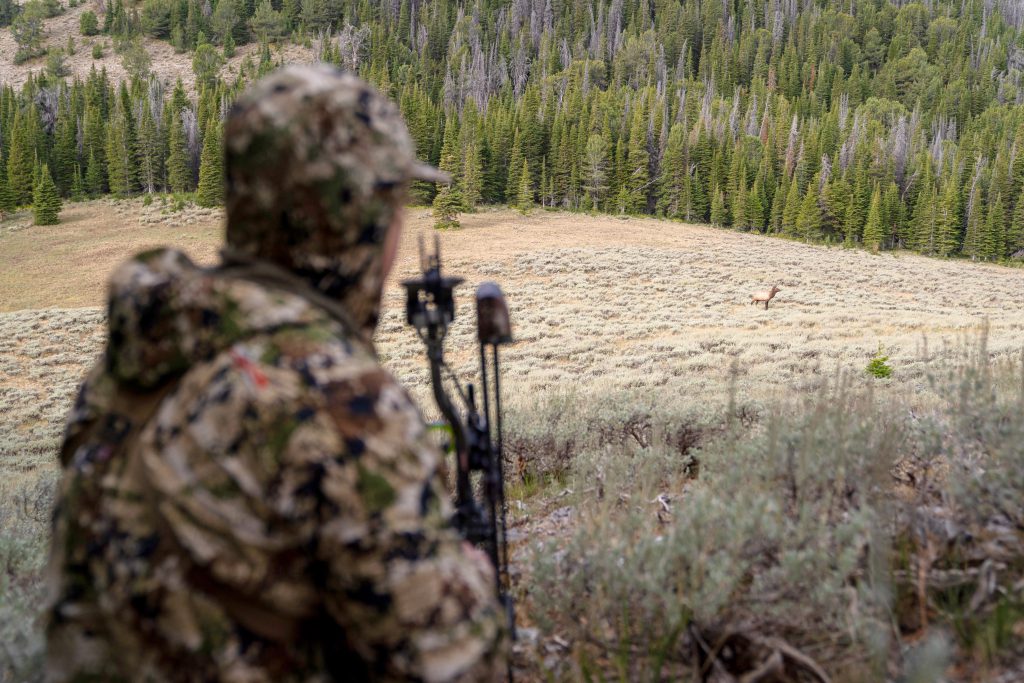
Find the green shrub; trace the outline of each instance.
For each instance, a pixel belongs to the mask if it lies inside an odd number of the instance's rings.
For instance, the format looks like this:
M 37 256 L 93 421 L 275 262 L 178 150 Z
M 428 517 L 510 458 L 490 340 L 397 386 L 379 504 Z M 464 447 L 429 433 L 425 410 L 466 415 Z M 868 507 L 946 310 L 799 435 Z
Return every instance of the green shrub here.
M 891 377 L 893 371 L 890 365 L 888 365 L 889 356 L 886 356 L 883 349 L 880 344 L 878 350 L 864 370 L 869 374 L 876 378 L 883 379 Z
M 92 59 L 100 59 L 104 57 L 104 52 L 102 44 L 97 42 L 92 45 Z
M 63 49 L 57 48 L 51 48 L 48 52 L 46 66 L 46 72 L 49 77 L 53 79 L 58 79 L 66 77 L 69 73 L 66 63 L 66 55 Z
M 99 32 L 99 27 L 96 15 L 93 11 L 87 10 L 81 14 L 79 24 L 81 36 L 96 36 Z

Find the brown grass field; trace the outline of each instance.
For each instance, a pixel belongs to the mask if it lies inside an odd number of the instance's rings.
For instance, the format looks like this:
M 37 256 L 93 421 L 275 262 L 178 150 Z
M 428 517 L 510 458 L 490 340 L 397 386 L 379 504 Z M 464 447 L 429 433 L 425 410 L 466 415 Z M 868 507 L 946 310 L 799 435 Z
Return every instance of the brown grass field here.
M 622 531 L 632 509 L 622 501 L 660 501 L 655 505 L 636 503 L 656 542 L 661 540 L 673 486 L 700 500 L 717 486 L 722 497 L 742 495 L 716 476 L 714 447 L 703 456 L 699 490 L 679 479 L 692 444 L 677 423 L 682 413 L 707 426 L 739 415 L 744 426 L 782 406 L 800 402 L 826 412 L 837 395 L 824 388 L 841 376 L 848 391 L 867 392 L 881 402 L 916 401 L 915 406 L 940 403 L 943 395 L 931 381 L 934 366 L 960 359 L 984 329 L 986 362 L 1019 358 L 1024 341 L 1024 269 L 815 245 L 665 221 L 535 211 L 527 216 L 502 209 L 462 216 L 462 229 L 439 234 L 446 271 L 469 280 L 457 293 L 460 309 L 448 346 L 456 370 L 467 376 L 475 369 L 471 324 L 472 286 L 486 278 L 500 282 L 509 300 L 517 343 L 505 353 L 506 391 L 517 471 L 555 477 L 548 484 L 516 483 L 513 494 L 516 577 L 536 576 L 538 595 L 551 588 L 554 569 L 528 550 L 522 539 L 573 537 L 578 552 L 593 555 L 591 543 L 626 534 L 635 548 L 641 531 Z M 105 280 L 117 263 L 141 249 L 167 244 L 178 246 L 202 263 L 213 263 L 221 234 L 221 213 L 191 208 L 172 214 L 163 202 L 102 200 L 65 206 L 59 226 L 33 227 L 23 212 L 0 225 L 0 500 L 19 501 L 55 476 L 55 450 L 64 415 L 77 383 L 102 348 Z M 404 323 L 398 280 L 415 273 L 417 238 L 434 234 L 428 209 L 410 208 L 394 280 L 388 285 L 378 341 L 383 362 L 416 394 L 428 415 L 427 372 L 419 344 Z M 628 680 L 642 670 L 598 656 L 590 661 L 567 623 L 548 624 L 524 587 L 520 624 L 542 639 L 526 656 L 536 666 L 561 665 L 559 677 L 580 678 L 589 667 L 615 669 Z M 676 453 L 636 461 L 636 453 L 655 449 L 650 416 L 662 410 L 676 416 L 665 442 L 679 442 Z M 626 440 L 599 434 L 597 452 L 572 439 L 610 416 L 622 422 Z M 889 357 L 893 378 L 874 381 L 863 370 L 880 346 Z M 749 303 L 750 293 L 776 284 L 782 289 L 767 310 Z M 613 510 L 606 506 L 603 485 L 618 481 L 621 493 Z M 850 455 L 837 446 L 832 465 L 810 463 L 811 469 L 842 467 Z M 771 460 L 758 455 L 748 476 L 773 481 L 774 473 L 752 474 Z M 866 668 L 859 676 L 838 676 L 835 681 L 883 680 Z M 908 455 L 883 445 L 875 449 L 896 461 Z M 1024 609 L 1010 627 L 1024 633 Z M 952 423 L 937 420 L 936 433 L 948 433 Z M 583 453 L 570 469 L 563 461 Z M 988 680 L 971 673 L 960 680 Z
M 518 343 L 508 353 L 509 392 L 513 399 L 553 392 L 616 393 L 623 390 L 683 396 L 701 402 L 726 400 L 724 388 L 732 380 L 740 398 L 766 401 L 805 388 L 843 368 L 862 369 L 881 344 L 901 384 L 920 380 L 924 360 L 953 352 L 988 324 L 990 353 L 1000 356 L 1021 349 L 1024 326 L 1024 270 L 960 261 L 941 261 L 903 253 L 876 254 L 655 220 L 540 212 L 525 216 L 510 211 L 485 211 L 463 217 L 463 228 L 440 235 L 446 270 L 468 278 L 461 291 L 462 310 L 449 346 L 466 371 L 472 368 L 471 336 L 471 287 L 485 278 L 499 281 L 509 297 Z M 68 205 L 58 226 L 27 228 L 25 215 L 0 226 L 0 324 L 6 331 L 28 317 L 41 316 L 58 328 L 75 328 L 71 321 L 98 320 L 96 308 L 103 306 L 106 277 L 119 261 L 140 250 L 162 244 L 176 245 L 204 264 L 214 262 L 222 230 L 218 212 L 192 209 L 174 215 L 155 203 L 101 201 Z M 377 336 L 383 357 L 395 374 L 416 387 L 426 382 L 419 349 L 402 319 L 399 280 L 415 272 L 417 237 L 433 232 L 428 210 L 412 208 L 409 213 L 396 272 L 386 294 L 386 313 Z M 11 376 L 26 376 L 35 359 L 7 345 L 0 356 Z M 767 310 L 749 303 L 749 293 L 775 283 L 782 289 Z M 98 336 L 73 349 L 85 359 L 98 350 Z

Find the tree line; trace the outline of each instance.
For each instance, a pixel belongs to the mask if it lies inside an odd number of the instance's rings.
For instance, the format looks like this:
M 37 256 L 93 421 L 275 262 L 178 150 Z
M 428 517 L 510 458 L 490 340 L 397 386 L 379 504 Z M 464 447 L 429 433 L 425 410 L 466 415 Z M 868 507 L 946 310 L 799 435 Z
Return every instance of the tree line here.
M 101 70 L 80 81 L 43 72 L 17 91 L 7 86 L 0 94 L 0 156 L 14 205 L 28 204 L 35 167 L 47 164 L 63 197 L 164 191 L 199 192 L 201 203 L 218 203 L 220 122 L 237 91 L 276 64 L 272 47 L 301 42 L 319 59 L 357 71 L 399 103 L 422 157 L 452 173 L 454 184 L 445 188 L 414 186 L 415 200 L 434 203 L 445 218 L 487 203 L 657 216 L 822 241 L 996 260 L 1024 251 L 1024 52 L 1021 34 L 1024 11 L 1007 0 L 893 4 L 875 0 L 681 2 L 677 0 L 360 0 L 145 0 L 135 5 L 118 0 L 102 5 L 103 20 L 82 27 L 109 36 L 133 65 L 128 82 L 113 84 Z M 197 92 L 161 85 L 138 53 L 143 35 L 167 40 L 192 56 Z M 216 76 L 225 57 L 246 41 L 259 43 L 230 84 Z

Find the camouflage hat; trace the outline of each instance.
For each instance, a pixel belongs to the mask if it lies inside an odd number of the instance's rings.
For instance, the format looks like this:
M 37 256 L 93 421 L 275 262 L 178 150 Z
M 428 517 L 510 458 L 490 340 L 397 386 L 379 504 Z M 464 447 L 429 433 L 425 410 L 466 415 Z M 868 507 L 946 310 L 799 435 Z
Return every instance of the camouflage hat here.
M 325 65 L 292 65 L 263 78 L 242 95 L 230 112 L 224 129 L 227 221 L 227 242 L 230 249 L 245 256 L 266 260 L 294 271 L 328 295 L 344 300 L 356 318 L 369 325 L 374 324 L 381 285 L 381 247 L 388 229 L 404 202 L 410 180 L 446 181 L 447 175 L 416 160 L 414 144 L 396 106 L 360 78 Z

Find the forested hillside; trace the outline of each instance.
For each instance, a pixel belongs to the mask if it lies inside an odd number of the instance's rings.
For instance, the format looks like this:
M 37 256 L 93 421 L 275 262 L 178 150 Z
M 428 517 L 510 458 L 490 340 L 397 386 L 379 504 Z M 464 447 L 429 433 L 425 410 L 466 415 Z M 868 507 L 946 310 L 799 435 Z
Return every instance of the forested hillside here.
M 436 202 L 466 210 L 490 203 L 655 215 L 817 240 L 998 260 L 1024 253 L 1024 49 L 1020 38 L 1024 7 L 1010 0 L 976 0 L 897 4 L 872 0 L 681 2 L 677 0 L 360 0 L 98 0 L 80 15 L 79 32 L 43 54 L 47 18 L 64 12 L 59 0 L 0 1 L 0 26 L 9 24 L 19 49 L 2 58 L 39 65 L 24 87 L 0 92 L 0 211 L 30 204 L 49 174 L 63 197 L 154 192 L 196 193 L 200 204 L 220 202 L 220 120 L 243 84 L 279 64 L 282 45 L 306 44 L 316 58 L 356 70 L 400 102 L 423 157 L 452 172 L 456 182 Z M 65 80 L 65 60 L 75 41 L 118 51 L 128 80 L 116 83 L 101 69 L 83 80 Z M 168 41 L 194 73 L 194 88 L 154 78 L 143 38 Z M 249 42 L 254 45 L 229 83 L 218 76 L 224 59 Z M 415 187 L 418 201 L 432 202 L 434 189 Z

